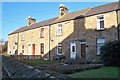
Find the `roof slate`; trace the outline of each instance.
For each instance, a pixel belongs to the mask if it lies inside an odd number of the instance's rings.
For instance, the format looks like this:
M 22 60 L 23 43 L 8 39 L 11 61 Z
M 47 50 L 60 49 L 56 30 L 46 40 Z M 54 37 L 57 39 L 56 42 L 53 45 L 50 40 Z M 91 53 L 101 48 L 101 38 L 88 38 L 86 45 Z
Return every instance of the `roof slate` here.
M 107 12 L 116 10 L 120 9 L 120 2 L 113 2 L 111 3 L 105 4 L 103 5 L 90 8 L 85 9 L 78 11 L 72 12 L 67 14 L 61 18 L 57 17 L 46 20 L 33 24 L 29 26 L 24 26 L 20 28 L 9 34 L 9 35 L 14 34 L 20 32 L 22 32 L 28 30 L 37 28 L 49 25 L 61 22 L 69 20 L 75 19 L 79 17 L 80 19 L 80 17 L 84 17 L 93 15 Z
M 9 34 L 9 35 L 14 34 L 16 33 L 25 31 L 37 28 L 48 25 L 56 19 L 58 18 L 56 17 L 54 18 L 53 18 L 46 20 L 33 24 L 29 26 L 24 26 L 20 28 Z
M 120 2 L 114 2 L 110 3 L 99 6 L 91 8 L 91 10 L 86 13 L 85 16 L 89 16 L 93 15 L 107 12 L 116 10 L 120 9 L 120 8 L 119 4 L 120 6 Z

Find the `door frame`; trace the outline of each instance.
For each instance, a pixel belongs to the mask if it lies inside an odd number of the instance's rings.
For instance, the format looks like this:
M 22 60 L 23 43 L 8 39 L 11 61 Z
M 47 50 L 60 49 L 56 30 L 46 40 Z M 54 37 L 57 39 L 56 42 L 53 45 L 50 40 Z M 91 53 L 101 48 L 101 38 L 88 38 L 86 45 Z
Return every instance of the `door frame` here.
M 32 44 L 32 55 L 35 55 L 35 44 Z
M 86 50 L 87 52 L 86 48 L 87 50 L 86 45 L 86 41 L 82 41 L 84 42 L 80 42 L 80 47 L 81 45 L 80 50 L 80 54 L 81 58 L 86 58 Z M 82 45 L 86 46 L 85 47 L 85 52 L 83 56 L 82 49 Z M 84 52 L 84 51 L 83 50 L 83 52 Z
M 31 43 L 28 43 L 27 48 L 27 55 L 32 55 L 31 52 Z

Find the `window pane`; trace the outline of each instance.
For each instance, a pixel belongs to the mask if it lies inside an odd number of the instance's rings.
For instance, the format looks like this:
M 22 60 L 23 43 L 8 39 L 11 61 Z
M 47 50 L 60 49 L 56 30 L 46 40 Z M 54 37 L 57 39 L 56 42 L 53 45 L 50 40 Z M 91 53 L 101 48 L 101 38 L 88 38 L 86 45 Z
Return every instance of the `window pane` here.
M 62 35 L 62 25 L 59 25 L 58 28 L 58 35 Z
M 100 50 L 101 46 L 103 46 L 105 42 L 105 39 L 103 38 L 99 39 L 97 39 L 97 55 L 100 55 Z
M 104 17 L 100 17 L 99 19 L 104 19 Z
M 41 28 L 40 37 L 43 38 L 44 38 L 44 28 Z
M 103 38 L 99 38 L 101 39 L 97 39 L 97 43 L 105 43 L 105 39 Z
M 62 54 L 62 43 L 58 43 L 58 54 Z
M 22 50 L 22 53 L 24 53 L 24 50 Z
M 72 46 L 72 52 L 75 52 L 75 46 Z
M 100 21 L 100 28 L 104 28 L 104 21 Z
M 97 29 L 99 30 L 100 29 L 104 29 L 104 17 L 103 16 L 99 16 L 98 18 L 97 16 Z
M 24 40 L 24 33 L 22 33 L 22 40 Z

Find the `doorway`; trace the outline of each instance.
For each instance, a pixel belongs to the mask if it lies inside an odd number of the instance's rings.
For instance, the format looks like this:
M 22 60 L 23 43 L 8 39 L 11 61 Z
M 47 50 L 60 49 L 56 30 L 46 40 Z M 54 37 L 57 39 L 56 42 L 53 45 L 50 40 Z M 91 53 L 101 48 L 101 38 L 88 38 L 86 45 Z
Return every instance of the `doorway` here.
M 70 58 L 72 59 L 76 59 L 76 43 L 75 42 L 71 42 L 70 45 Z
M 32 44 L 32 55 L 35 55 L 35 44 Z

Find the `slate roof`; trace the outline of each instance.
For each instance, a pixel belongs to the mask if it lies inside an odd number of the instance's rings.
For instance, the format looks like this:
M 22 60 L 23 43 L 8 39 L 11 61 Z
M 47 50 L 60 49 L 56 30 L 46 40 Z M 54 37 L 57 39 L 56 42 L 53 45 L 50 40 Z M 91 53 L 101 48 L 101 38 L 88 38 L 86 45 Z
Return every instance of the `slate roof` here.
M 9 34 L 9 35 L 20 32 L 32 29 L 37 28 L 44 26 L 47 26 L 48 25 L 57 23 L 65 21 L 74 19 L 84 17 L 93 15 L 107 12 L 117 10 L 119 9 L 120 11 L 120 2 L 113 2 L 111 3 L 105 4 L 103 5 L 90 8 L 85 9 L 78 11 L 72 12 L 67 14 L 61 18 L 57 17 L 46 20 L 33 24 L 30 26 L 24 26 L 20 28 Z
M 107 12 L 116 10 L 120 9 L 120 2 L 113 2 L 111 3 L 110 3 L 99 6 L 91 8 L 91 10 L 86 13 L 85 16 L 89 16 L 93 15 Z
M 37 28 L 48 25 L 54 21 L 54 20 L 58 18 L 56 17 L 54 18 L 53 18 L 46 20 L 33 24 L 29 26 L 24 26 L 20 28 L 9 34 L 10 35 L 15 33 L 22 32 L 28 30 Z

